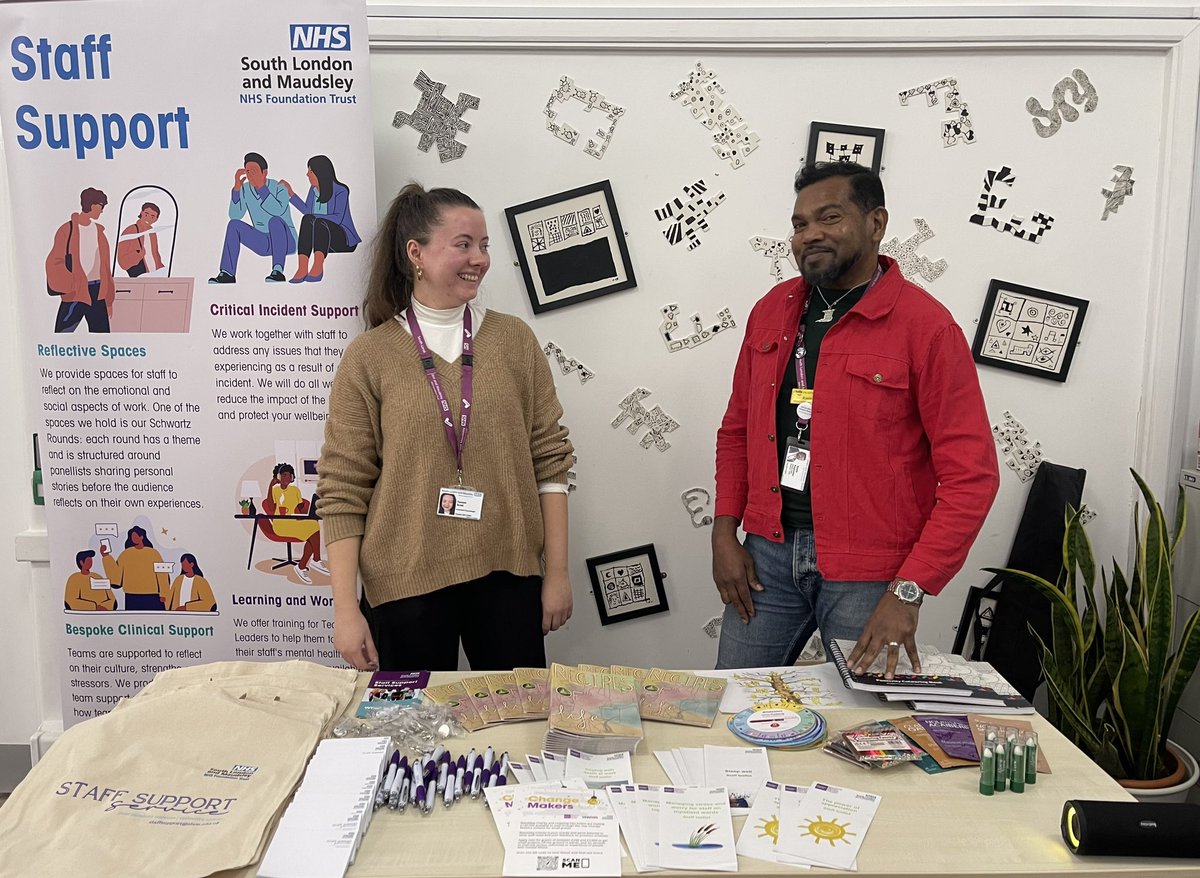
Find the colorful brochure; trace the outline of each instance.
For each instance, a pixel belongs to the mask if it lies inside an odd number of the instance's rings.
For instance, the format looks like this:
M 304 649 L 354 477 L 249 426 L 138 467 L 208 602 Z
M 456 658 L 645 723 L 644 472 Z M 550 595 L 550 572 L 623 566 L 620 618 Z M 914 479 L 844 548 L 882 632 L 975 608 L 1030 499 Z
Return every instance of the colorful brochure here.
M 737 859 L 727 790 L 723 787 L 663 787 L 660 796 L 660 810 L 658 828 L 659 864 L 663 869 L 737 871 Z
M 392 672 L 379 671 L 373 674 L 369 682 L 362 700 L 356 712 L 358 718 L 368 718 L 384 708 L 399 706 L 407 707 L 417 703 L 430 677 L 430 671 Z
M 880 795 L 841 788 L 818 782 L 811 785 L 803 796 L 782 796 L 781 808 L 780 836 L 777 852 L 784 857 L 818 866 L 852 871 L 857 869 L 855 861 L 880 802 Z
M 653 667 L 640 683 L 638 690 L 639 711 L 642 719 L 710 728 L 718 712 L 721 699 L 727 685 L 724 679 L 700 676 L 683 671 L 671 671 Z

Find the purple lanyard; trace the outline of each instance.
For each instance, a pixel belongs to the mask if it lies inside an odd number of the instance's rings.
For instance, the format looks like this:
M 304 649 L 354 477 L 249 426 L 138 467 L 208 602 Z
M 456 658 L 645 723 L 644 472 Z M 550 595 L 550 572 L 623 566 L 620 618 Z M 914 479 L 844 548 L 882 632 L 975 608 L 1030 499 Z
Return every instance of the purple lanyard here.
M 469 429 L 473 386 L 472 377 L 473 368 L 472 337 L 472 320 L 470 308 L 464 306 L 463 321 L 462 367 L 461 389 L 462 403 L 459 426 L 461 435 L 456 430 L 450 415 L 450 407 L 441 385 L 432 357 L 411 307 L 406 310 L 406 318 L 413 338 L 417 345 L 422 365 L 432 391 L 439 406 L 449 443 L 455 455 L 459 487 L 463 485 L 463 454 Z

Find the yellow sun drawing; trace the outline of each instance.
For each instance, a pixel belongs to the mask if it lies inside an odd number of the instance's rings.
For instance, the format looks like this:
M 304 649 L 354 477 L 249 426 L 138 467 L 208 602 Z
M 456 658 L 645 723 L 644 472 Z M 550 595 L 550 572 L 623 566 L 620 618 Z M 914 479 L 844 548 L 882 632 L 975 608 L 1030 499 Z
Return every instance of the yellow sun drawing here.
M 770 838 L 772 845 L 778 844 L 779 824 L 777 816 L 773 815 L 769 818 L 762 818 L 759 823 L 755 828 L 760 831 L 758 837 L 761 838 Z
M 814 843 L 819 845 L 821 841 L 828 841 L 831 846 L 836 846 L 836 842 L 841 841 L 847 844 L 851 844 L 850 840 L 845 837 L 848 835 L 853 836 L 857 834 L 848 830 L 849 823 L 840 826 L 836 818 L 826 821 L 819 814 L 816 819 L 810 820 L 803 834 L 814 837 Z

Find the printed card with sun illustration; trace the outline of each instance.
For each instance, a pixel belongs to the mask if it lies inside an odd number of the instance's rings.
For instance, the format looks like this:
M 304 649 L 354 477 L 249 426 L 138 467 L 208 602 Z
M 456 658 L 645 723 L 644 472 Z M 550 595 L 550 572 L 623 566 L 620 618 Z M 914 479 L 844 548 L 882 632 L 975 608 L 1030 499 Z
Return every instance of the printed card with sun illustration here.
M 774 781 L 765 779 L 754 797 L 753 804 L 744 824 L 736 845 L 736 851 L 741 856 L 773 862 L 777 861 L 775 851 L 779 837 L 779 819 L 782 789 L 784 785 Z M 791 786 L 790 790 L 807 792 L 807 788 Z
M 779 839 L 776 849 L 777 859 L 782 862 L 793 861 L 846 870 L 854 869 L 857 856 L 880 802 L 880 795 L 841 788 L 818 782 L 811 785 L 804 795 L 788 795 L 786 791 L 781 795 Z

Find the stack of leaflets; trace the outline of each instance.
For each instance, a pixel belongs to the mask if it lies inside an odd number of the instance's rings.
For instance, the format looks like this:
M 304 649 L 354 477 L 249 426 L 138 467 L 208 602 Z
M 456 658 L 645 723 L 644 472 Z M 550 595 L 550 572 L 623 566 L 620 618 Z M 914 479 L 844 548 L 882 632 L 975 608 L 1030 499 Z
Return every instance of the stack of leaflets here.
M 731 812 L 736 815 L 747 813 L 762 782 L 772 777 L 766 750 L 762 747 L 731 747 L 706 745 L 702 747 L 675 748 L 668 751 L 655 751 L 656 757 L 673 784 L 680 786 L 722 787 L 727 790 Z
M 676 671 L 654 668 L 640 672 L 643 676 L 636 676 L 639 710 L 642 719 L 710 728 L 717 714 L 727 683 L 725 679 L 701 676 L 684 671 Z M 629 669 L 613 666 L 613 673 L 619 674 Z
M 866 768 L 887 768 L 906 762 L 918 762 L 925 754 L 921 749 L 913 745 L 904 734 L 887 722 L 870 722 L 843 730 L 826 744 L 824 752 Z
M 826 738 L 826 721 L 820 713 L 797 705 L 773 707 L 748 708 L 728 718 L 727 727 L 737 737 L 749 743 L 780 749 L 793 750 L 807 750 L 820 746 Z
M 430 677 L 430 671 L 391 672 L 381 671 L 373 674 L 369 682 L 362 700 L 356 712 L 357 718 L 370 718 L 386 708 L 411 706 L 419 702 Z
M 548 686 L 548 671 L 543 668 L 517 668 L 512 671 L 465 677 L 462 681 L 424 688 L 423 699 L 428 702 L 447 706 L 458 722 L 468 731 L 475 731 L 488 725 L 546 719 L 549 709 Z
M 549 752 L 564 754 L 572 748 L 585 753 L 599 754 L 635 751 L 643 736 L 634 677 L 613 674 L 606 668 L 602 671 L 590 670 L 553 663 L 550 672 L 550 715 L 543 748 Z
M 801 866 L 819 866 L 857 872 L 856 859 L 880 803 L 880 797 L 876 794 L 835 787 L 819 782 L 806 787 L 768 781 L 764 783 L 744 824 L 736 848 L 740 855 L 770 862 Z
M 738 871 L 737 859 L 727 790 L 723 787 L 679 787 L 638 784 L 624 784 L 607 787 L 609 798 L 618 817 L 630 856 L 639 872 L 673 869 L 677 870 Z

